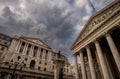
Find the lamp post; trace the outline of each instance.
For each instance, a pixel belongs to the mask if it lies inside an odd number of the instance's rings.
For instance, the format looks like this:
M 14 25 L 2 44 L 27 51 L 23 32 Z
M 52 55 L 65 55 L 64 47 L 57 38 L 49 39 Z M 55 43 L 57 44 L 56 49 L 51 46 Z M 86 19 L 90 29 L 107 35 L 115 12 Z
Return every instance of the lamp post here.
M 10 78 L 10 76 L 6 78 L 9 79 L 15 79 L 15 75 L 18 65 L 20 67 L 19 71 L 21 71 L 23 67 L 25 67 L 24 59 L 21 63 L 20 61 L 21 57 L 19 55 L 17 58 L 17 61 L 13 62 L 14 61 L 8 62 L 4 62 L 0 63 L 2 66 L 2 64 L 5 65 L 9 65 L 8 71 L 9 70 L 13 70 L 11 76 Z M 3 65 L 3 67 L 4 67 L 4 66 Z
M 21 64 L 20 62 L 20 60 L 19 56 L 17 61 L 13 63 L 9 63 L 10 65 L 9 64 L 9 69 L 13 69 L 10 67 L 14 66 L 13 71 L 11 77 L 11 79 L 15 79 L 15 74 L 18 66 L 20 66 L 20 70 L 22 70 L 23 67 L 25 67 L 24 59 Z

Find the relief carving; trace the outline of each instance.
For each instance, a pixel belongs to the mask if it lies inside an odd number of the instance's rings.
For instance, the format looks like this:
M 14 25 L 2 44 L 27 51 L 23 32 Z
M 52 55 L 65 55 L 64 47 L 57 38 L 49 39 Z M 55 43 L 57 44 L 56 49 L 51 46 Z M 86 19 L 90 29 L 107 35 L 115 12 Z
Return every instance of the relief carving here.
M 110 18 L 116 13 L 119 11 L 120 11 L 120 3 L 118 3 L 114 5 L 105 11 L 100 14 L 99 14 L 89 22 L 92 22 L 87 24 L 87 28 L 85 28 L 84 32 L 81 36 L 82 39 L 80 39 L 78 40 L 81 41 L 83 39 L 93 31 L 97 28 L 101 26 L 100 25 L 104 24 L 105 23 L 107 22 L 105 21 L 109 21 L 109 17 Z

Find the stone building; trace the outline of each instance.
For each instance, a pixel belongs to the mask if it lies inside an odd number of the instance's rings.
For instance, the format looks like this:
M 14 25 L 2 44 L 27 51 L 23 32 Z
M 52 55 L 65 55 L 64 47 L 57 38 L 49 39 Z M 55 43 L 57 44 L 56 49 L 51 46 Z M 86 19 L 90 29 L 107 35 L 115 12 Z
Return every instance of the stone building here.
M 79 62 L 78 65 L 78 70 L 79 78 L 82 79 L 81 68 L 81 66 Z M 73 65 L 75 64 L 71 65 L 72 75 L 73 73 L 74 79 L 75 79 L 76 74 L 75 73 L 75 65 Z
M 75 53 L 73 53 L 75 61 L 74 62 L 76 70 L 76 79 L 79 79 L 77 59 L 77 57 L 80 57 L 81 66 L 82 74 L 82 79 L 116 79 L 120 79 L 120 0 L 115 0 L 115 1 L 104 8 L 91 17 L 90 18 L 87 23 L 86 23 L 84 27 L 77 38 L 74 42 L 72 46 L 71 45 L 71 50 Z M 87 74 L 86 69 L 87 65 L 90 71 L 90 77 L 88 77 L 88 72 Z M 87 62 L 88 62 L 88 65 L 84 64 Z
M 0 79 L 12 79 L 10 78 L 14 77 L 14 79 L 53 79 L 54 77 L 54 68 L 55 70 L 54 64 L 52 60 L 56 55 L 55 51 L 54 53 L 52 49 L 52 48 L 45 43 L 39 39 L 37 38 L 33 38 L 21 36 L 20 37 L 16 36 L 12 38 L 11 39 L 9 43 L 9 47 L 8 45 L 6 52 L 5 50 L 5 54 L 3 54 L 3 59 L 0 64 Z M 66 61 L 66 65 L 64 67 L 64 79 L 68 79 L 68 77 L 71 77 L 71 79 L 72 79 L 71 72 L 70 68 L 68 67 L 70 66 Z M 4 36 L 7 38 L 5 34 Z
M 12 40 L 12 38 L 4 34 L 0 33 L 0 61 L 2 61 L 4 57 L 4 54 L 7 52 L 9 47 Z

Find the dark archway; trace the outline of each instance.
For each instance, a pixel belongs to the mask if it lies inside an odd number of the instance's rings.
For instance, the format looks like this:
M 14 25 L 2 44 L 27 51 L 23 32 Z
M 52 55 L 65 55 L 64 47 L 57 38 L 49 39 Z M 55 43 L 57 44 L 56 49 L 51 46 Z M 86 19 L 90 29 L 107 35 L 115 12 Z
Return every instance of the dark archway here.
M 36 64 L 35 60 L 32 60 L 30 63 L 30 67 L 31 69 L 35 68 L 35 64 Z

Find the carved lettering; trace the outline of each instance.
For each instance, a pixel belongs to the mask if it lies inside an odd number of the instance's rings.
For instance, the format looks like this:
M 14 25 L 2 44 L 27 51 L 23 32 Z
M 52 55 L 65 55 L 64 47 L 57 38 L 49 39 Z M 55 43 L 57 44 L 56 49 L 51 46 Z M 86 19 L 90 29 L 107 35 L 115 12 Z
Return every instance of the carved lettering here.
M 81 36 L 82 39 L 79 39 L 79 41 L 83 39 L 93 31 L 97 28 L 101 26 L 100 25 L 106 24 L 104 23 L 109 20 L 109 18 L 113 17 L 115 13 L 119 13 L 120 11 L 120 3 L 116 3 L 116 4 L 107 9 L 103 12 L 94 17 L 87 25 L 86 27 L 85 25 L 86 29 L 85 27 L 84 32 Z

